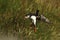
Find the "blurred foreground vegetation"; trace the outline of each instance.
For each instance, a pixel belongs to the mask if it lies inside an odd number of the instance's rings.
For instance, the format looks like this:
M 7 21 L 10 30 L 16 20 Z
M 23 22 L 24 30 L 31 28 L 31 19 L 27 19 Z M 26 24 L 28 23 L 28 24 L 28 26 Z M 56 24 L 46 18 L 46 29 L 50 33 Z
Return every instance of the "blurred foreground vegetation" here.
M 0 0 L 0 34 L 2 34 L 3 36 L 3 34 L 8 36 L 12 34 L 13 35 L 17 37 L 18 39 L 19 40 L 60 40 L 60 0 Z M 40 14 L 42 14 L 48 18 L 53 24 L 49 24 L 39 21 L 37 21 L 37 31 L 38 32 L 34 33 L 33 29 L 30 28 L 30 23 L 31 23 L 29 19 L 25 20 L 24 19 L 24 15 L 30 12 L 35 13 L 35 12 L 38 8 L 40 11 L 39 15 Z

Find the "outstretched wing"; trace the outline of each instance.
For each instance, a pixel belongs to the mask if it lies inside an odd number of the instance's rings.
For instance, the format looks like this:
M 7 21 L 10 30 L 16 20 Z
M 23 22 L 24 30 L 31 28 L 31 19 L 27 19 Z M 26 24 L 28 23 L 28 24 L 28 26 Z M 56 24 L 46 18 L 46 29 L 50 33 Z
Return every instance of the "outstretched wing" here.
M 45 22 L 50 23 L 50 20 L 44 16 L 42 14 L 41 16 L 41 20 Z

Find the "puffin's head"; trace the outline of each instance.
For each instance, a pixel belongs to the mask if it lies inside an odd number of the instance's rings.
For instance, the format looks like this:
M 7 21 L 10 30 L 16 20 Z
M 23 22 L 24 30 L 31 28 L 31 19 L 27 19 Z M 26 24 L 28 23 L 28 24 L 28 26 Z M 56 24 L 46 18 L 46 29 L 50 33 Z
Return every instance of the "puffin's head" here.
M 26 14 L 25 17 L 26 19 L 30 18 L 30 14 Z

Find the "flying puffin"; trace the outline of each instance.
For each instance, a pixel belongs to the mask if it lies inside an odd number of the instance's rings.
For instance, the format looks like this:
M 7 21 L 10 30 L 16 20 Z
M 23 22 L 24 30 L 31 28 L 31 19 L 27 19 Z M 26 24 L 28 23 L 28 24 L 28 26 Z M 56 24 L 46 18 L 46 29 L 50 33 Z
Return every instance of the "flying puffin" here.
M 34 27 L 34 32 L 36 32 L 36 22 L 37 20 L 41 20 L 45 22 L 50 23 L 50 22 L 46 17 L 42 15 L 38 15 L 39 11 L 40 10 L 36 10 L 36 13 L 34 14 L 30 13 L 25 15 L 25 18 L 28 19 L 28 18 L 32 20 L 32 24 Z

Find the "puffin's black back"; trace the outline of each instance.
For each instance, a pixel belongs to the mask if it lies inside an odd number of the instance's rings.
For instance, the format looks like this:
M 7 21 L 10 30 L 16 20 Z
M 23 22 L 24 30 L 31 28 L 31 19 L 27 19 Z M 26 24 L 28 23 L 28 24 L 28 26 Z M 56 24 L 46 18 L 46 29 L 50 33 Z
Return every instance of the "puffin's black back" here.
M 32 15 L 36 16 L 36 14 L 30 13 L 25 15 L 25 16 L 29 15 L 30 16 L 34 16 Z
M 40 10 L 36 10 L 36 13 L 30 13 L 25 15 L 25 16 L 29 15 L 30 17 L 33 16 L 40 16 L 38 15 L 39 11 Z

